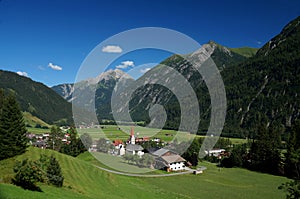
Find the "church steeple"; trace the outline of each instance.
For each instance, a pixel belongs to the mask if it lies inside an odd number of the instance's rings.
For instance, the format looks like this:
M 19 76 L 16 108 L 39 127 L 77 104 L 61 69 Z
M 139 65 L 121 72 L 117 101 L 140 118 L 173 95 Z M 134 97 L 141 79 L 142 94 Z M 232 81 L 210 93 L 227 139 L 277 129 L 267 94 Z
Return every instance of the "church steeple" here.
M 134 128 L 132 125 L 130 133 L 130 142 L 131 144 L 135 144 L 135 139 L 134 132 Z

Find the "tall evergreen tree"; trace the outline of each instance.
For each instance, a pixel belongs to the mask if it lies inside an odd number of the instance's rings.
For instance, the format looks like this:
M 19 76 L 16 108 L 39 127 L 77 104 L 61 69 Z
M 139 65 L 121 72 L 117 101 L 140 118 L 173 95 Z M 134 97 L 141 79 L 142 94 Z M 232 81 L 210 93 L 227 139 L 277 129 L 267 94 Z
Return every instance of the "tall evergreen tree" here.
M 293 124 L 292 128 L 287 144 L 287 152 L 285 155 L 286 160 L 285 161 L 285 174 L 289 177 L 296 178 L 294 179 L 300 180 L 300 121 L 298 120 Z
M 279 146 L 280 141 L 279 134 L 275 132 L 277 131 L 275 127 L 270 127 L 268 128 L 263 125 L 258 126 L 257 135 L 257 139 L 252 143 L 251 150 L 251 163 L 250 167 L 255 170 L 258 170 L 264 172 L 275 174 L 281 174 L 281 159 L 280 155 Z
M 63 134 L 60 128 L 58 127 L 53 126 L 51 129 L 51 130 L 48 143 L 49 143 L 49 146 L 48 147 L 54 150 L 58 151 L 60 150 L 62 146 L 62 142 Z
M 65 144 L 64 143 L 60 149 L 60 152 L 74 157 L 78 156 L 81 153 L 85 152 L 86 150 L 85 146 L 80 138 L 78 138 L 78 135 L 76 129 L 73 127 L 71 127 L 68 131 L 69 136 L 68 141 L 71 143 Z M 89 141 L 92 142 L 92 140 Z
M 2 89 L 0 89 L 0 113 L 1 115 L 2 108 L 4 97 L 4 90 Z
M 49 164 L 47 170 L 47 175 L 49 183 L 54 185 L 58 187 L 62 187 L 63 185 L 64 178 L 62 174 L 61 168 L 58 161 L 56 159 L 52 154 L 49 161 Z
M 81 135 L 80 138 L 81 141 L 87 150 L 90 148 L 93 143 L 93 141 L 91 137 L 88 133 L 85 133 Z
M 28 141 L 26 137 L 26 129 L 22 113 L 19 108 L 19 106 L 14 96 L 11 94 L 3 99 L 1 111 L 0 116 L 0 160 L 15 156 L 21 154 L 25 152 L 28 145 L 27 144 Z M 3 94 L 0 95 L 3 97 Z
M 198 139 L 196 137 L 196 140 L 195 138 L 189 147 L 186 151 L 182 156 L 194 166 L 197 166 L 198 164 L 198 156 L 201 146 Z

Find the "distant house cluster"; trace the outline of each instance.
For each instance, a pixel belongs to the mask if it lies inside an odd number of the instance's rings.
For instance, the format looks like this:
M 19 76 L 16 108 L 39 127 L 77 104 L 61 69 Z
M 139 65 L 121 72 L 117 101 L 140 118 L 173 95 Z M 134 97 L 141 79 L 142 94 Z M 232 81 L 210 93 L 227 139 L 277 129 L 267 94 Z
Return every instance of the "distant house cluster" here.
M 47 148 L 47 142 L 49 139 L 49 133 L 39 134 L 35 134 L 29 133 L 31 134 L 27 134 L 27 138 L 30 140 L 30 144 L 33 146 L 38 147 L 43 149 Z
M 186 169 L 186 165 L 188 165 L 187 161 L 178 154 L 175 152 L 167 149 L 161 148 L 153 148 L 150 150 L 146 150 L 140 145 L 150 141 L 158 143 L 162 141 L 158 138 L 154 138 L 150 140 L 150 139 L 151 138 L 147 137 L 136 138 L 134 132 L 134 128 L 132 127 L 130 131 L 130 136 L 126 142 L 122 142 L 124 141 L 118 139 L 113 141 L 112 143 L 114 148 L 111 152 L 111 154 L 116 155 L 123 156 L 126 154 L 136 155 L 142 158 L 142 156 L 146 153 L 151 154 L 154 159 L 154 164 L 153 166 L 158 169 L 163 169 L 169 172 L 174 171 L 182 171 Z M 90 151 L 98 151 L 99 146 L 97 146 L 97 143 L 94 143 L 90 149 Z
M 25 136 L 28 138 L 31 145 L 37 147 L 44 149 L 46 148 L 50 148 L 52 147 L 52 143 L 49 143 L 50 133 L 37 134 L 29 133 Z M 60 127 L 63 133 L 61 137 L 60 138 L 62 142 L 66 144 L 70 144 L 70 134 L 66 132 L 71 128 L 67 126 L 62 126 L 64 127 Z

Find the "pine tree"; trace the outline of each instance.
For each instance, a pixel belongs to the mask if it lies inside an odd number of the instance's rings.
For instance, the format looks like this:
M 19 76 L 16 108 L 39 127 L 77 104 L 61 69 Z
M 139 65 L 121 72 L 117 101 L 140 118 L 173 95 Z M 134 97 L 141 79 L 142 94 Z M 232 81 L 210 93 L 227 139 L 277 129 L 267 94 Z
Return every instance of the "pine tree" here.
M 2 108 L 4 97 L 4 90 L 2 89 L 0 89 L 0 113 L 1 115 Z
M 201 146 L 198 139 L 194 139 L 190 146 L 189 147 L 186 151 L 182 156 L 194 166 L 197 166 L 198 164 L 198 156 Z
M 62 174 L 61 168 L 58 161 L 56 159 L 53 155 L 50 157 L 49 164 L 47 170 L 47 175 L 48 181 L 49 183 L 58 187 L 62 187 L 63 185 L 64 178 Z
M 276 132 L 277 130 L 274 126 L 268 128 L 261 124 L 258 128 L 256 141 L 252 143 L 251 150 L 251 165 L 252 169 L 274 174 L 281 174 L 281 160 L 279 148 L 280 142 L 279 134 Z
M 293 125 L 292 128 L 287 144 L 287 152 L 285 155 L 286 158 L 285 163 L 285 174 L 286 176 L 294 178 L 298 180 L 300 179 L 300 121 L 296 121 Z
M 21 154 L 25 152 L 27 147 L 26 129 L 22 113 L 19 108 L 19 106 L 14 96 L 10 95 L 3 99 L 0 117 L 0 160 L 15 156 Z
M 65 144 L 64 143 L 60 149 L 60 152 L 74 157 L 78 156 L 81 152 L 82 153 L 86 151 L 86 149 L 81 139 L 76 136 L 78 135 L 75 128 L 73 127 L 71 127 L 68 131 L 68 133 L 70 136 L 68 140 L 71 143 Z M 90 137 L 90 144 L 91 146 L 92 141 Z M 86 135 L 90 136 L 88 134 Z
M 51 130 L 48 143 L 49 145 L 48 147 L 51 149 L 58 151 L 60 151 L 60 150 L 62 146 L 62 142 L 63 134 L 60 128 L 58 127 L 53 126 L 51 129 Z
M 81 135 L 80 138 L 81 142 L 82 142 L 86 149 L 88 149 L 92 146 L 93 142 L 91 136 L 87 133 L 85 133 Z

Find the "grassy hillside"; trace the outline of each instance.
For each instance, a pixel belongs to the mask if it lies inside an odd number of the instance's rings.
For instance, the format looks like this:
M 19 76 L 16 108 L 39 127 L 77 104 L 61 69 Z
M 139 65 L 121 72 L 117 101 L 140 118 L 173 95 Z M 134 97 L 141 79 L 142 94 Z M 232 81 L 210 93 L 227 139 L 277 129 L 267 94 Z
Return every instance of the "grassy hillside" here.
M 236 53 L 245 57 L 251 57 L 255 55 L 258 50 L 257 48 L 246 47 L 243 47 L 239 48 L 230 48 L 230 50 Z
M 139 178 L 133 178 L 110 174 L 112 173 L 105 172 L 98 169 L 89 163 L 82 160 L 71 157 L 49 150 L 43 150 L 31 147 L 28 152 L 23 155 L 0 162 L 0 178 L 3 181 L 8 182 L 9 178 L 13 176 L 12 169 L 15 159 L 20 160 L 27 157 L 33 159 L 37 159 L 41 153 L 49 155 L 53 153 L 59 161 L 65 178 L 64 187 L 61 189 L 49 186 L 43 186 L 41 187 L 44 193 L 38 193 L 26 191 L 12 185 L 0 184 L 0 188 L 1 198 L 42 198 L 62 198 L 138 198 L 152 198 L 156 197 L 165 198 L 174 198 L 179 196 L 178 193 L 172 193 L 168 191 L 157 189 L 157 187 L 151 184 L 145 182 Z
M 49 150 L 42 150 L 31 147 L 28 152 L 23 155 L 0 162 L 0 198 L 23 198 L 51 198 L 127 198 L 221 198 L 284 198 L 284 193 L 276 189 L 279 185 L 287 180 L 286 178 L 252 172 L 242 169 L 235 168 L 219 170 L 215 165 L 206 162 L 200 163 L 208 168 L 202 175 L 186 175 L 169 177 L 151 178 L 142 178 L 121 176 L 102 171 L 96 168 L 91 164 L 92 158 L 88 153 L 81 156 L 81 158 L 74 158 Z M 37 159 L 41 153 L 49 155 L 53 153 L 60 162 L 65 179 L 64 188 L 57 188 L 50 186 L 42 185 L 41 187 L 44 192 L 40 193 L 27 191 L 15 186 L 7 184 L 1 184 L 1 181 L 8 181 L 13 174 L 12 167 L 16 159 L 20 160 L 26 157 L 33 159 Z
M 29 126 L 35 127 L 37 124 L 43 127 L 49 127 L 47 128 L 51 127 L 51 126 L 42 120 L 37 117 L 32 115 L 31 113 L 27 112 L 23 112 L 23 114 L 24 120 L 26 125 L 31 125 Z

